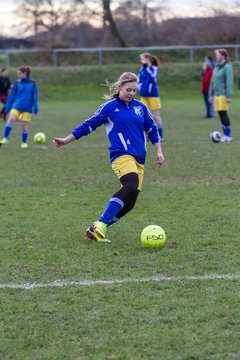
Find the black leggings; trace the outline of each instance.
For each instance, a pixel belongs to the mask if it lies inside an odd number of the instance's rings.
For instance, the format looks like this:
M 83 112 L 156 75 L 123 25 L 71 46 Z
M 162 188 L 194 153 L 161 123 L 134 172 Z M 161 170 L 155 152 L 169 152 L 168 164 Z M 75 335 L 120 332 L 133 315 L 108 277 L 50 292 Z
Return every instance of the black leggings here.
M 124 202 L 124 206 L 119 212 L 116 216 L 119 219 L 129 212 L 131 210 L 132 210 L 135 204 L 140 191 L 138 190 L 138 186 L 139 182 L 138 175 L 137 173 L 130 173 L 125 175 L 120 178 L 120 181 L 122 185 L 121 189 L 114 194 L 113 197 L 117 197 L 123 201 Z
M 218 111 L 218 112 L 220 119 L 222 125 L 226 126 L 230 126 L 230 120 L 228 116 L 227 111 Z

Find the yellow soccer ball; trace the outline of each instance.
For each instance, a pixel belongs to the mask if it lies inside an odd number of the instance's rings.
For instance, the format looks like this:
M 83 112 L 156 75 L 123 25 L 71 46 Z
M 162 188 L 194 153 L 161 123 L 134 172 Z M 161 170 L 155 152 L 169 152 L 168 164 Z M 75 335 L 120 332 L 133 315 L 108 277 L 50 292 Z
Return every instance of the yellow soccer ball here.
M 46 136 L 43 132 L 39 132 L 35 134 L 34 137 L 34 142 L 37 144 L 44 144 L 46 141 Z
M 166 240 L 166 236 L 165 232 L 163 228 L 157 225 L 149 225 L 142 230 L 140 240 L 144 247 L 149 248 L 156 248 L 164 246 Z

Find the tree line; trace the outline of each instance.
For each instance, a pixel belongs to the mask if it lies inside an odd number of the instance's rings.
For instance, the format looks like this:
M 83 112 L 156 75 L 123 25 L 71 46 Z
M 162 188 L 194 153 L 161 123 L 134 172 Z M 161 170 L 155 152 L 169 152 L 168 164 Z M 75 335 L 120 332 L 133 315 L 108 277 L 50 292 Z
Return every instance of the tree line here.
M 19 42 L 19 46 L 51 48 L 62 47 L 112 47 L 168 45 L 201 45 L 231 43 L 240 43 L 240 15 L 238 2 L 236 2 L 236 10 L 234 15 L 230 15 L 224 10 L 217 9 L 209 16 L 190 18 L 173 17 L 166 18 L 167 0 L 154 0 L 150 2 L 146 0 L 125 0 L 120 1 L 102 0 L 72 0 L 66 3 L 55 0 L 18 0 L 17 15 L 17 26 L 25 35 Z M 11 47 L 11 42 L 0 36 L 0 46 L 5 48 L 8 43 Z M 168 16 L 172 15 L 168 11 Z M 12 44 L 16 43 L 12 39 Z

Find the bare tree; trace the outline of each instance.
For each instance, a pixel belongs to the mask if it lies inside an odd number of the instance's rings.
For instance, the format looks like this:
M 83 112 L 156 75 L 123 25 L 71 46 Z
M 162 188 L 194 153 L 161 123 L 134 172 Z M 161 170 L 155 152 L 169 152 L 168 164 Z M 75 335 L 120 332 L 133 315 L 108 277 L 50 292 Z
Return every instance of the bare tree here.
M 88 18 L 96 21 L 97 23 L 101 22 L 103 28 L 105 28 L 109 27 L 111 33 L 114 39 L 116 39 L 117 43 L 121 46 L 123 47 L 127 46 L 126 42 L 119 31 L 111 8 L 111 0 L 97 0 L 91 3 L 94 3 L 94 7 L 90 5 L 89 5 L 87 0 L 73 0 L 77 3 L 81 3 L 83 6 L 84 11 L 84 15 L 88 17 Z
M 167 0 L 153 0 L 150 2 L 146 0 L 138 0 L 138 4 L 133 0 L 91 0 L 91 2 L 86 0 L 71 0 L 67 2 L 63 0 L 17 0 L 19 5 L 17 9 L 18 19 L 20 19 L 19 28 L 22 28 L 25 34 L 33 34 L 36 36 L 42 32 L 50 32 L 53 42 L 60 43 L 63 35 L 63 30 L 85 23 L 90 23 L 93 27 L 100 28 L 103 35 L 102 40 L 102 44 L 109 40 L 109 33 L 112 37 L 113 43 L 123 47 L 136 43 L 139 45 L 144 45 L 148 43 L 150 38 L 154 38 L 154 31 L 162 17 L 162 13 L 163 5 Z M 135 40 L 138 36 L 138 41 Z
M 97 20 L 102 19 L 102 23 L 105 28 L 109 27 L 111 33 L 114 39 L 116 39 L 119 45 L 123 47 L 129 45 L 129 37 L 131 37 L 132 31 L 136 32 L 137 30 L 139 36 L 142 36 L 144 42 L 146 41 L 149 28 L 154 23 L 161 20 L 163 16 L 163 12 L 166 0 L 153 0 L 150 2 L 147 0 L 138 0 L 137 5 L 135 0 L 125 0 L 119 1 L 115 0 L 95 0 L 93 10 L 88 4 L 88 0 L 74 0 L 77 2 L 81 2 L 89 12 L 89 18 Z M 131 32 L 125 33 L 124 28 L 131 29 Z M 134 24 L 135 28 L 131 27 L 131 22 Z M 124 23 L 123 27 L 120 26 Z
M 117 23 L 122 34 L 127 37 L 130 44 L 133 43 L 139 46 L 143 46 L 147 44 L 154 39 L 158 27 L 164 16 L 166 9 L 167 9 L 165 0 L 157 1 L 139 0 L 137 7 L 135 0 L 129 0 L 125 1 L 122 1 L 116 9 L 114 13 Z
M 66 5 L 62 2 L 51 0 L 23 0 L 17 8 L 18 19 L 19 17 L 21 22 L 17 25 L 22 28 L 24 33 L 34 33 L 36 35 L 42 31 L 49 31 L 56 34 L 59 28 L 66 26 L 77 24 L 79 23 L 79 18 L 77 8 L 76 10 L 77 5 L 73 2 Z
M 109 24 L 112 35 L 114 36 L 122 47 L 126 47 L 126 43 L 123 39 L 118 29 L 115 21 L 111 10 L 110 7 L 110 0 L 102 0 L 102 3 L 104 15 L 104 23 L 106 22 Z
M 204 13 L 203 18 L 169 18 L 170 11 L 167 15 L 167 0 L 138 0 L 137 6 L 135 0 L 68 0 L 14 0 L 21 4 L 17 9 L 18 15 L 15 19 L 20 19 L 24 35 L 35 34 L 31 39 L 36 44 L 47 47 L 70 47 L 79 46 L 83 47 L 110 46 L 140 46 L 163 45 L 185 45 L 221 43 L 239 43 L 240 25 L 240 0 L 235 2 L 234 15 L 221 8 L 212 8 L 210 13 Z

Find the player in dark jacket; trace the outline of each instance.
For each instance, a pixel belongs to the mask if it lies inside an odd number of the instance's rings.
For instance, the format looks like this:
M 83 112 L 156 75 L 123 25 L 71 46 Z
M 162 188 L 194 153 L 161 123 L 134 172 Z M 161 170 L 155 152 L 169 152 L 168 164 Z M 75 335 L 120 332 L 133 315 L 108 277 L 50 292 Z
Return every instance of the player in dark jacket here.
M 8 76 L 8 69 L 4 68 L 1 69 L 0 84 L 0 101 L 5 105 L 6 102 L 8 97 L 8 93 L 11 87 L 11 82 Z M 1 110 L 0 111 L 0 116 L 2 116 L 4 121 L 6 120 L 6 114 L 3 106 Z
M 31 70 L 29 66 L 21 66 L 17 71 L 18 80 L 15 82 L 5 105 L 5 113 L 11 112 L 10 113 L 6 126 L 5 126 L 3 138 L 0 142 L 1 145 L 8 144 L 9 140 L 9 135 L 16 120 L 21 120 L 22 135 L 22 139 L 21 148 L 27 148 L 28 146 L 27 142 L 28 134 L 28 127 L 31 120 L 31 115 L 33 111 L 36 115 L 38 112 L 38 90 L 36 82 L 30 77 Z

